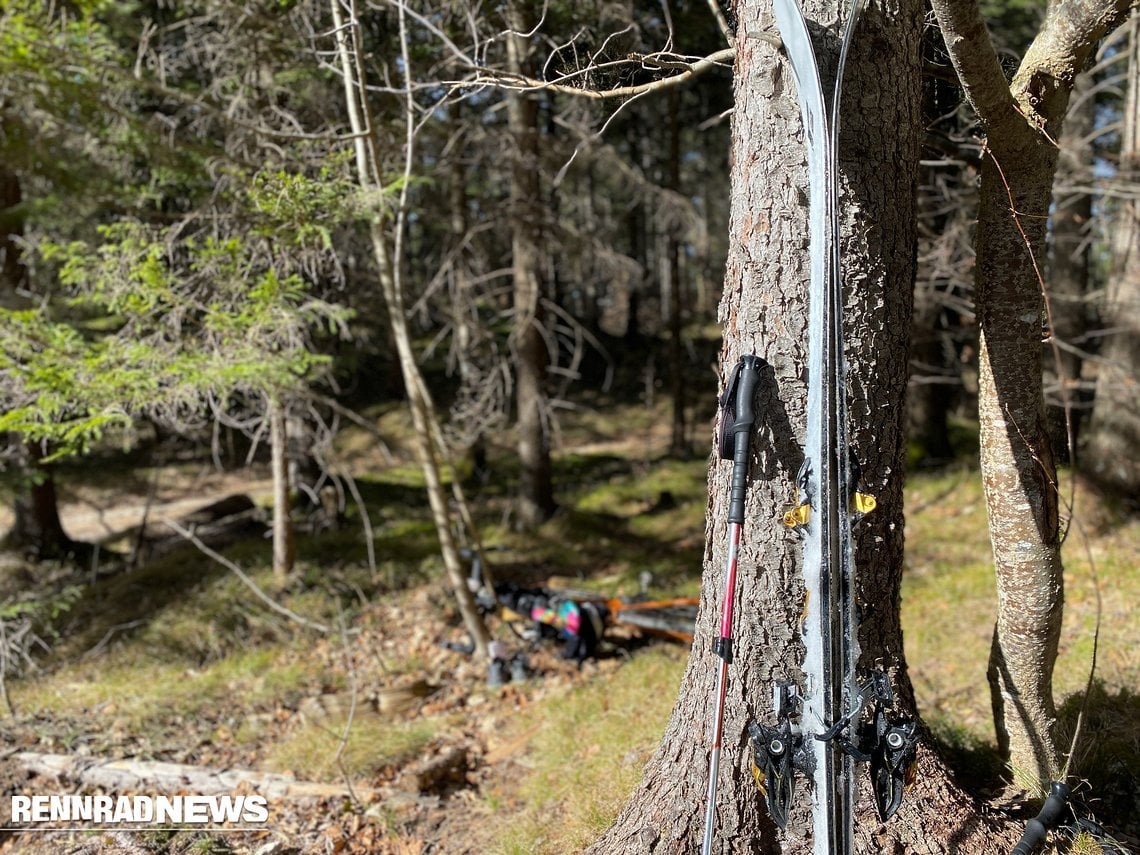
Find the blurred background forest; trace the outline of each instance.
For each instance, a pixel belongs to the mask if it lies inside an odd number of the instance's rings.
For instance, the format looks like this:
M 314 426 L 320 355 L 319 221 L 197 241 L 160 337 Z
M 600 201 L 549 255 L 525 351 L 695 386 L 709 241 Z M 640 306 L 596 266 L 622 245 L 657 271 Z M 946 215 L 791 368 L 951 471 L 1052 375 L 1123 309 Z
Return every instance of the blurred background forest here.
M 0 429 L 0 729 L 18 751 L 152 759 L 289 772 L 302 780 L 362 786 L 279 822 L 295 839 L 409 853 L 426 840 L 449 840 L 443 851 L 565 851 L 591 838 L 613 818 L 669 713 L 685 651 L 618 634 L 617 648 L 581 667 L 535 652 L 529 664 L 544 680 L 487 688 L 485 663 L 439 647 L 472 637 L 478 654 L 501 628 L 483 619 L 465 581 L 471 554 L 485 547 L 496 578 L 633 595 L 645 570 L 659 594 L 695 595 L 704 545 L 705 478 L 720 375 L 718 311 L 728 239 L 733 20 L 716 3 L 418 3 L 225 0 L 132 2 L 8 0 L 0 14 Z M 1134 687 L 1140 672 L 1135 621 L 1140 428 L 1140 136 L 1140 35 L 1135 18 L 1105 43 L 1077 85 L 1064 128 L 1047 257 L 1038 259 L 1050 309 L 1042 324 L 1047 404 L 1056 455 L 1077 487 L 1080 532 L 1058 683 L 1066 694 L 1083 688 L 1097 613 L 1093 565 L 1099 570 L 1107 646 L 1101 674 L 1107 690 Z M 977 329 L 973 312 L 973 235 L 982 144 L 934 25 L 925 38 L 925 142 L 910 384 L 907 641 L 925 717 L 979 779 L 995 775 L 982 673 L 992 623 L 993 584 L 976 458 Z M 1124 812 L 1137 796 L 1137 709 L 1124 703 L 1104 728 L 1101 798 Z M 1043 3 L 986 3 L 987 18 L 1012 71 L 1039 24 Z M 450 757 L 475 794 L 454 807 L 455 780 L 428 780 L 423 757 Z

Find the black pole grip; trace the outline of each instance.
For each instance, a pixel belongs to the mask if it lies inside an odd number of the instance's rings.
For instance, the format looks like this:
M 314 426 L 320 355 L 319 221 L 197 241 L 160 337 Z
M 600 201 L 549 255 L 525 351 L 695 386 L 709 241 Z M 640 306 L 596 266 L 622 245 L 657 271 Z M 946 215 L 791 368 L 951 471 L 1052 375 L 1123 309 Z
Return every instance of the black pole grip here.
M 1031 855 L 1044 840 L 1049 830 L 1056 827 L 1069 800 L 1070 788 L 1062 782 L 1052 782 L 1050 793 L 1037 817 L 1029 821 L 1022 837 L 1010 855 Z
M 761 360 L 758 356 L 748 355 L 741 358 L 736 374 L 736 388 L 734 418 L 731 430 L 733 437 L 733 465 L 728 519 L 729 523 L 743 524 L 750 448 L 755 417 L 755 396 L 758 383 Z

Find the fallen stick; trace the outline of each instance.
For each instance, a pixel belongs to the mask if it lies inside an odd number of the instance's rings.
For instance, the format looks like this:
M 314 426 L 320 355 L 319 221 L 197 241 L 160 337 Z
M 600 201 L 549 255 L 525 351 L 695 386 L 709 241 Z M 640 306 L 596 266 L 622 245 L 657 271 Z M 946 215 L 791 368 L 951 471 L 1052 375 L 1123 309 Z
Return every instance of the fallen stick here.
M 100 759 L 73 755 L 17 752 L 10 759 L 27 771 L 112 790 L 149 788 L 162 791 L 190 791 L 197 795 L 227 794 L 246 786 L 269 798 L 278 799 L 336 797 L 377 798 L 380 791 L 370 788 L 349 788 L 344 785 L 297 781 L 292 776 L 246 769 L 219 769 L 158 761 Z

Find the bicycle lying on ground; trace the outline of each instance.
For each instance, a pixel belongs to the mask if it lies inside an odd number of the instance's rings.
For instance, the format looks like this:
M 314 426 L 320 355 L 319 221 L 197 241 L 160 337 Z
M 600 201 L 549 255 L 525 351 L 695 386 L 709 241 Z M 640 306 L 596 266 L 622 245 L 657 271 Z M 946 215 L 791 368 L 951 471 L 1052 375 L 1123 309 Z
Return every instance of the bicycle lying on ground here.
M 648 579 L 643 574 L 641 594 L 630 597 L 607 597 L 594 592 L 521 586 L 511 583 L 496 583 L 493 597 L 484 584 L 481 558 L 473 550 L 461 550 L 461 556 L 470 563 L 469 584 L 479 593 L 477 600 L 485 614 L 496 614 L 517 636 L 526 637 L 517 627 L 518 623 L 528 624 L 531 637 L 560 637 L 566 642 L 562 657 L 582 661 L 593 656 L 608 627 L 626 627 L 635 629 L 641 634 L 687 643 L 692 643 L 699 601 L 697 597 L 651 598 L 647 595 Z

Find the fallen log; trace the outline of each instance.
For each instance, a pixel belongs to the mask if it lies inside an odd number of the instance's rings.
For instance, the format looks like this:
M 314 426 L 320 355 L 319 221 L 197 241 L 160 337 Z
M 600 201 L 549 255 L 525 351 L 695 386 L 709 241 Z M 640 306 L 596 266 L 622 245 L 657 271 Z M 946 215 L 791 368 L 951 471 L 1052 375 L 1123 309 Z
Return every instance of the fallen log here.
M 263 536 L 267 530 L 262 509 L 257 508 L 207 523 L 199 523 L 187 528 L 200 540 L 211 548 L 220 549 L 240 541 Z M 166 528 L 166 534 L 160 537 L 146 537 L 138 544 L 138 551 L 144 562 L 156 560 L 186 546 L 187 542 L 185 537 L 176 533 L 171 533 L 170 526 L 163 523 L 158 523 Z
M 110 790 L 152 790 L 164 792 L 188 791 L 196 795 L 221 795 L 249 788 L 270 799 L 284 799 L 338 797 L 374 799 L 381 795 L 375 788 L 361 788 L 338 784 L 298 781 L 290 775 L 246 769 L 220 769 L 167 762 L 129 759 L 103 759 L 84 756 L 27 752 L 16 752 L 10 759 L 28 772 Z

